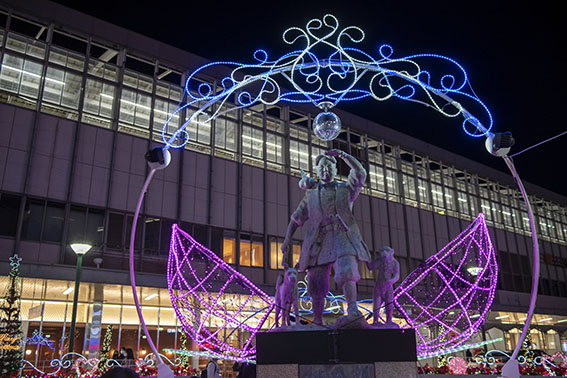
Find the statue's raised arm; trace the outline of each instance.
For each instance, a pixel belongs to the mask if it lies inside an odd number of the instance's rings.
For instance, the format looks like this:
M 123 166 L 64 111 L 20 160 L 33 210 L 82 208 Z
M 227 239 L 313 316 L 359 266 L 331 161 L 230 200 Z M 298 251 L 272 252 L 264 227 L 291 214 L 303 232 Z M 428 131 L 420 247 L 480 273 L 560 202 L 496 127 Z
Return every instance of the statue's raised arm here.
M 365 182 L 367 174 L 366 170 L 363 166 L 356 158 L 349 154 L 341 150 L 336 149 L 332 149 L 325 152 L 325 156 L 338 156 L 349 166 L 350 170 L 347 182 L 350 190 L 350 201 L 354 202 L 363 186 Z

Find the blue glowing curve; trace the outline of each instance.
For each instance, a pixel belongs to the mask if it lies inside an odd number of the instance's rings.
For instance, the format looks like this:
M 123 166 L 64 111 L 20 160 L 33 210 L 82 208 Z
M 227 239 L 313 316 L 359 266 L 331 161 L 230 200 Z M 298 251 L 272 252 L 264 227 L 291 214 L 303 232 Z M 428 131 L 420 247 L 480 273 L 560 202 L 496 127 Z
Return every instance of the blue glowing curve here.
M 254 54 L 254 63 L 243 63 L 223 61 L 209 63 L 193 71 L 187 79 L 183 98 L 176 109 L 163 126 L 162 139 L 169 148 L 180 148 L 190 139 L 186 129 L 190 123 L 208 123 L 219 116 L 236 109 L 261 104 L 271 105 L 281 101 L 287 102 L 310 103 L 321 108 L 325 105 L 332 107 L 343 101 L 353 101 L 368 97 L 381 101 L 392 98 L 419 103 L 431 108 L 448 117 L 463 116 L 462 126 L 465 132 L 474 137 L 485 136 L 493 126 L 492 114 L 471 88 L 466 71 L 459 63 L 449 57 L 433 54 L 420 54 L 397 58 L 393 57 L 393 48 L 386 44 L 379 47 L 377 58 L 361 50 L 343 45 L 360 43 L 364 38 L 364 32 L 359 27 L 351 26 L 339 30 L 338 20 L 332 15 L 328 14 L 319 19 L 311 19 L 304 29 L 292 26 L 283 33 L 283 41 L 289 45 L 302 44 L 302 48 L 288 53 L 274 60 L 270 60 L 266 51 L 258 49 Z M 206 75 L 209 69 L 225 70 L 232 66 L 232 71 L 220 81 L 217 87 L 201 82 L 196 76 Z M 193 114 L 181 125 L 170 125 L 170 120 L 184 110 L 190 110 Z M 467 108 L 474 108 L 479 117 L 475 116 Z M 433 74 L 433 70 L 452 73 Z M 317 57 L 316 52 L 322 54 L 323 58 Z M 419 63 L 430 68 L 422 69 Z

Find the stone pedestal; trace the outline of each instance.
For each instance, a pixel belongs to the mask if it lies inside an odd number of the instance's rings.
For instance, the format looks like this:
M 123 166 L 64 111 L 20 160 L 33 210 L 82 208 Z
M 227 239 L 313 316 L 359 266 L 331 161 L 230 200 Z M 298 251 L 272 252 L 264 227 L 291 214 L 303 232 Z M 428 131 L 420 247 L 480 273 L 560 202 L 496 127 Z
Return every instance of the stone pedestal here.
M 415 334 L 413 330 L 385 329 L 367 329 L 363 330 L 314 331 L 258 333 L 256 337 L 257 345 L 257 378 L 391 378 L 417 378 Z

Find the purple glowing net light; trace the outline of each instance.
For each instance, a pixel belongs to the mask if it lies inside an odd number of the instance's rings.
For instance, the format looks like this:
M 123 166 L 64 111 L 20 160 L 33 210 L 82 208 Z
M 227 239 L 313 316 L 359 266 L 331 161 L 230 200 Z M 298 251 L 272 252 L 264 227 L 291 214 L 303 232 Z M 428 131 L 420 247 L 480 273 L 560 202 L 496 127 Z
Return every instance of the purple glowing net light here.
M 172 230 L 167 275 L 168 287 L 172 304 L 178 318 L 187 334 L 202 348 L 214 353 L 229 355 L 234 359 L 249 359 L 255 357 L 255 345 L 253 345 L 253 338 L 263 325 L 274 306 L 273 299 L 212 252 L 197 242 L 174 223 Z M 240 344 L 236 347 L 231 340 L 236 339 L 233 335 L 236 330 L 241 330 Z
M 394 300 L 396 306 L 406 319 L 409 325 L 416 330 L 418 337 L 418 355 L 435 349 L 455 347 L 462 344 L 474 334 L 484 322 L 494 298 L 498 273 L 494 250 L 483 215 L 481 212 L 473 223 L 440 251 L 428 259 L 407 277 L 395 291 Z

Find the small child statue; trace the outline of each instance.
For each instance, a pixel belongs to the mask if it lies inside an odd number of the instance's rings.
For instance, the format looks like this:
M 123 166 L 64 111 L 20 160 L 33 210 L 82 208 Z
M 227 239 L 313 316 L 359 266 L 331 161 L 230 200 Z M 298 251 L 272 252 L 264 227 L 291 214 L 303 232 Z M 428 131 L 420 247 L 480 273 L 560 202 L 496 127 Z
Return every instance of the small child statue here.
M 399 280 L 399 272 L 400 270 L 398 261 L 393 257 L 394 251 L 390 246 L 384 246 L 378 252 L 378 256 L 371 262 L 367 264 L 369 270 L 377 270 L 377 278 L 373 293 L 373 311 L 374 325 L 378 325 L 379 314 L 381 306 L 385 306 L 386 318 L 386 322 L 385 326 L 389 327 L 398 328 L 396 324 L 392 321 L 393 311 L 393 284 Z

